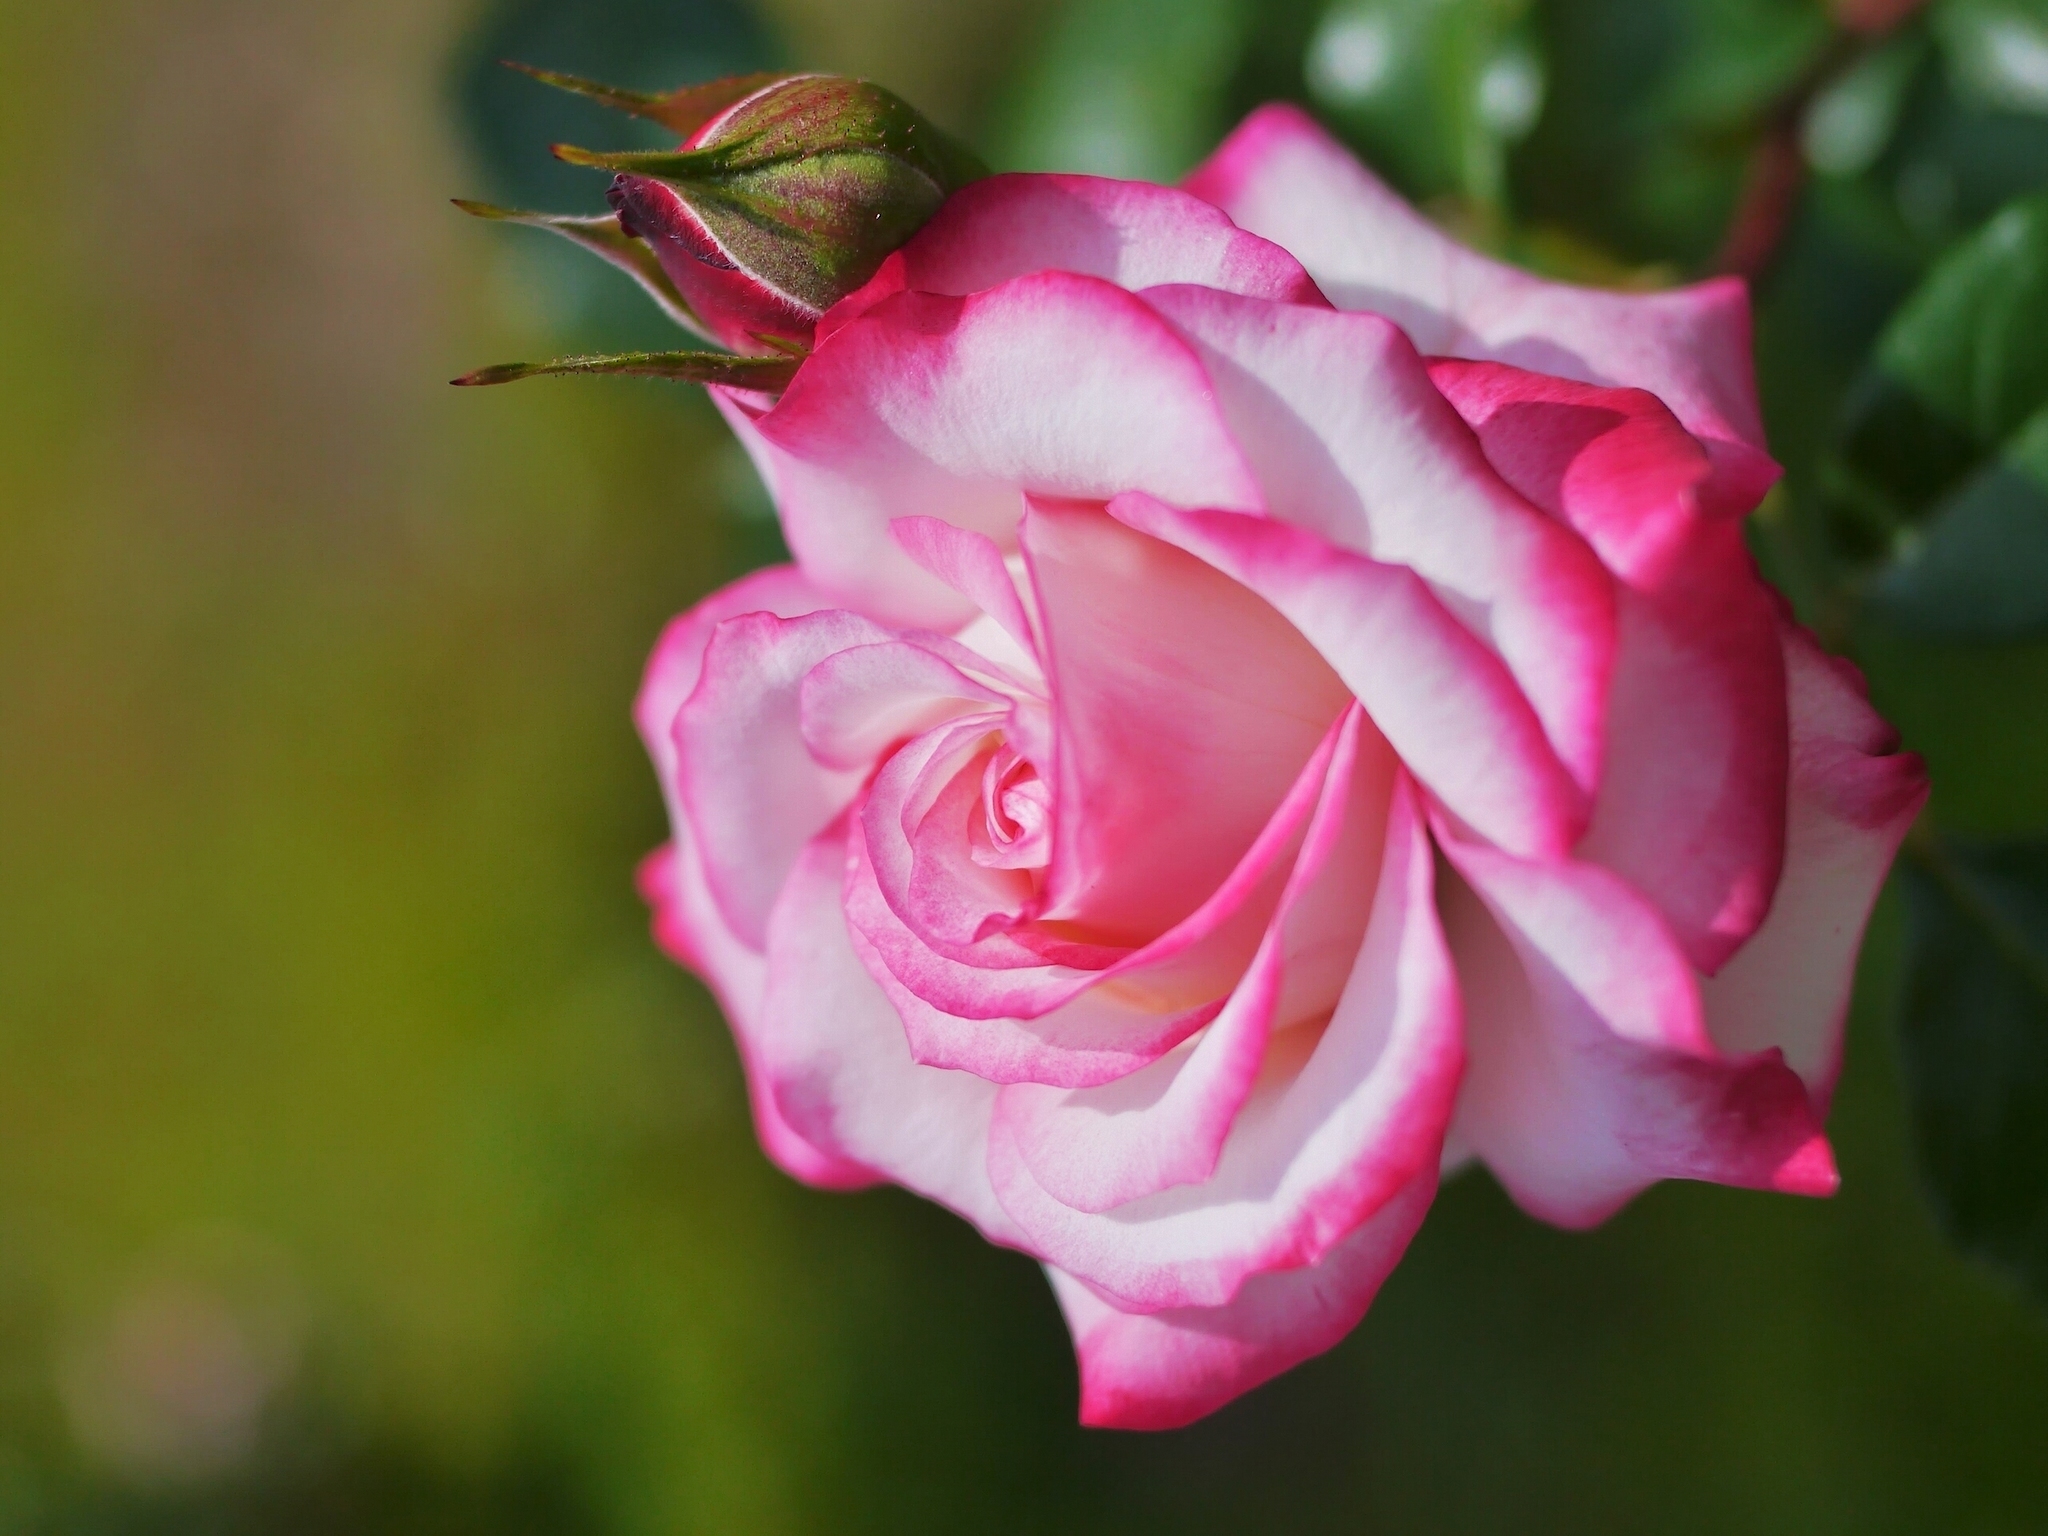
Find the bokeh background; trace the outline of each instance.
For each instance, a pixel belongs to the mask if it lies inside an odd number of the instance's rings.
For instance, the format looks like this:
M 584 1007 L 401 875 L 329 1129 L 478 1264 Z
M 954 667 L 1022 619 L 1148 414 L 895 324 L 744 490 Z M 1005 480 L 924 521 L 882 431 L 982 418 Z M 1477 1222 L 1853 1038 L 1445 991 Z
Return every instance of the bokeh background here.
M 0 0 L 0 1533 L 1240 1532 L 2048 1532 L 2048 1312 L 1947 1246 L 1919 1186 L 1893 1023 L 1902 916 L 1888 896 L 1868 947 L 1834 1127 L 1845 1187 L 1830 1203 L 1666 1184 L 1589 1236 L 1526 1220 L 1482 1174 L 1453 1182 L 1368 1320 L 1341 1348 L 1188 1431 L 1147 1438 L 1080 1431 L 1065 1332 L 1036 1268 L 899 1191 L 829 1197 L 782 1180 L 753 1146 L 731 1045 L 702 989 L 655 954 L 629 876 L 663 822 L 627 718 L 642 658 L 666 617 L 779 548 L 759 487 L 697 391 L 616 380 L 458 393 L 442 381 L 481 362 L 667 340 L 625 282 L 537 233 L 470 224 L 448 195 L 594 209 L 604 180 L 548 161 L 550 138 L 625 145 L 633 129 L 489 66 L 502 53 L 646 88 L 779 63 L 869 74 L 899 89 L 1004 165 L 1175 176 L 1257 99 L 1304 98 L 1453 228 L 1551 271 L 1619 284 L 1672 282 L 1712 261 L 1759 130 L 1827 41 L 1818 0 L 1071 0 Z M 1878 702 L 1931 762 L 1943 826 L 1986 833 L 2048 832 L 2048 645 L 1945 646 L 1831 604 L 1799 512 L 1831 423 L 1884 318 L 1945 242 L 2048 176 L 2048 11 L 1944 0 L 1802 128 L 1811 182 L 1760 292 L 1760 356 L 1774 441 L 1793 473 L 1757 530 L 1766 564 L 1869 670 Z

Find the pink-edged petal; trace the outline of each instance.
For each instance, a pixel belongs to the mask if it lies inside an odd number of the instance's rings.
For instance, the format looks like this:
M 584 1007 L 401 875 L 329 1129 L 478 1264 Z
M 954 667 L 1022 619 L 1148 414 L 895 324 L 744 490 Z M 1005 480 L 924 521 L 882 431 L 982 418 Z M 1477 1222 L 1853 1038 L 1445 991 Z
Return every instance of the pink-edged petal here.
M 1596 1225 L 1643 1188 L 1665 1177 L 1808 1194 L 1833 1193 L 1833 1161 L 1805 1089 L 1778 1051 L 1725 1057 L 1708 1036 L 1696 977 L 1660 915 L 1613 873 L 1586 863 L 1521 861 L 1466 841 L 1440 826 L 1437 839 L 1462 879 L 1446 883 L 1440 902 L 1464 993 L 1470 1062 L 1452 1140 L 1482 1158 L 1524 1210 L 1561 1226 Z
M 1476 434 L 1489 464 L 1521 495 L 1574 528 L 1592 546 L 1608 570 L 1633 587 L 1652 590 L 1683 571 L 1673 571 L 1703 514 L 1697 495 L 1712 470 L 1705 450 L 1655 395 L 1640 389 L 1605 388 L 1497 363 L 1438 358 L 1428 363 L 1428 377 Z
M 666 627 L 651 654 L 634 707 L 634 721 L 666 796 L 671 795 L 675 771 L 674 720 L 701 677 L 704 652 L 716 627 L 726 619 L 759 611 L 790 619 L 833 606 L 830 601 L 792 564 L 758 570 L 711 594 Z
M 957 192 L 911 242 L 888 259 L 870 282 L 829 311 L 819 326 L 820 340 L 892 295 L 908 290 L 958 296 L 985 290 L 1016 277 L 1051 269 L 1089 275 L 1135 291 L 1165 283 L 1191 283 L 1293 303 L 1327 304 L 1298 261 L 1276 245 L 1240 229 L 1208 202 L 1181 191 L 1145 183 L 1065 174 L 1004 174 L 982 180 Z
M 1341 720 L 1318 749 L 1239 865 L 1198 910 L 1156 941 L 1093 968 L 1051 963 L 1022 967 L 1029 932 L 993 934 L 968 952 L 969 962 L 941 953 L 907 926 L 884 896 L 862 828 L 872 822 L 885 837 L 895 819 L 864 816 L 855 831 L 846 896 L 848 919 L 861 934 L 879 982 L 902 1015 L 914 1058 L 925 1064 L 960 1069 L 999 1083 L 1041 1083 L 1063 1088 L 1090 1087 L 1120 1078 L 1156 1060 L 1213 1018 L 1257 951 L 1297 859 L 1342 736 Z
M 1437 362 L 1430 375 L 1476 431 L 1490 461 L 1529 500 L 1579 532 L 1623 583 L 1617 662 L 1608 706 L 1606 768 L 1581 857 L 1616 870 L 1659 906 L 1697 969 L 1712 974 L 1762 922 L 1778 883 L 1785 842 L 1784 786 L 1788 752 L 1784 673 L 1774 600 L 1757 574 L 1735 521 L 1701 513 L 1697 493 L 1708 473 L 1707 455 L 1661 403 L 1643 391 L 1603 389 L 1492 363 Z
M 1425 1217 L 1438 1185 L 1435 1169 L 1420 1173 L 1313 1266 L 1254 1275 L 1226 1306 L 1127 1313 L 1065 1272 L 1048 1266 L 1049 1277 L 1073 1338 L 1081 1377 L 1080 1420 L 1090 1427 L 1160 1431 L 1187 1425 L 1307 1359 L 1331 1349 L 1359 1324 Z
M 1340 993 L 1364 930 L 1380 868 L 1386 808 L 1397 766 L 1390 749 L 1354 705 L 1348 712 L 1299 856 L 1261 945 L 1220 1013 L 1190 1045 L 1110 1085 L 1072 1092 L 1026 1083 L 1005 1090 L 997 1108 L 1034 1180 L 1053 1198 L 1076 1210 L 1099 1213 L 1175 1186 L 1200 1183 L 1212 1177 L 1228 1135 L 1258 1076 L 1272 1031 L 1327 1014 Z
M 1062 1205 L 1035 1180 L 1005 1116 L 997 1114 L 988 1143 L 989 1174 L 1003 1206 L 1040 1256 L 1128 1308 L 1147 1311 L 1227 1305 L 1255 1275 L 1314 1264 L 1423 1174 L 1436 1169 L 1463 1061 L 1458 993 L 1432 900 L 1433 858 L 1406 775 L 1398 778 L 1386 817 L 1385 851 L 1365 935 L 1333 1014 L 1324 1028 L 1303 1024 L 1273 1036 L 1252 1095 L 1240 1111 L 1211 1180 L 1144 1197 L 1101 1214 Z
M 1533 710 L 1500 659 L 1446 610 L 1416 573 L 1348 552 L 1280 520 L 1212 512 L 1183 512 L 1143 496 L 1125 496 L 1110 504 L 1115 518 L 1190 552 L 1248 587 L 1300 630 L 1363 705 L 1425 787 L 1452 813 L 1500 846 L 1535 855 L 1555 855 L 1570 847 L 1586 825 L 1587 798 L 1553 751 Z
M 1823 1112 L 1833 1093 L 1857 953 L 1868 918 L 1897 848 L 1928 796 L 1927 776 L 1918 755 L 1898 752 L 1896 735 L 1869 706 L 1861 676 L 1848 663 L 1827 656 L 1805 630 L 1781 620 L 1791 700 L 1792 741 L 1789 825 L 1784 876 L 1768 919 L 1734 959 L 1704 987 L 1708 1027 L 1721 1049 L 1736 1053 L 1779 1048 Z
M 864 1188 L 880 1181 L 881 1176 L 863 1165 L 815 1146 L 789 1125 L 776 1106 L 754 1044 L 766 979 L 766 958 L 740 942 L 724 924 L 703 883 L 702 871 L 687 842 L 661 847 L 642 861 L 635 882 L 651 909 L 655 939 L 669 956 L 698 975 L 711 989 L 731 1027 L 744 1070 L 752 1116 L 760 1144 L 769 1159 L 790 1176 L 816 1187 L 841 1190 Z
M 996 1088 L 971 1076 L 919 1066 L 909 1056 L 900 1021 L 858 957 L 841 908 L 846 833 L 842 824 L 815 838 L 800 854 L 769 922 L 766 985 L 756 1039 L 757 1065 L 785 1122 L 812 1145 L 914 1190 L 968 1218 L 992 1241 L 1019 1247 L 1018 1234 L 993 1197 L 981 1159 Z
M 1074 924 L 1110 943 L 1140 944 L 1170 928 L 1200 905 L 1237 864 L 1350 700 L 1336 673 L 1269 602 L 1203 560 L 1114 520 L 1097 508 L 1034 501 L 1023 525 L 1023 545 L 1044 631 L 1055 719 L 1053 846 L 1041 916 Z
M 1538 510 L 1501 479 L 1469 426 L 1442 396 L 1409 338 L 1382 316 L 1278 305 L 1194 287 L 1153 289 L 1145 297 L 1195 345 L 1216 384 L 1222 408 L 1261 483 L 1270 513 L 1344 548 L 1418 572 L 1448 608 L 1502 657 L 1546 729 L 1554 750 L 1589 796 L 1599 779 L 1603 712 L 1614 649 L 1613 585 L 1597 558 L 1571 528 Z
M 1481 256 L 1436 230 L 1300 110 L 1275 104 L 1255 111 L 1185 185 L 1242 226 L 1282 245 L 1300 259 L 1338 308 L 1379 312 L 1402 326 L 1425 353 L 1501 361 L 1590 383 L 1643 388 L 1658 396 L 1706 447 L 1714 467 L 1704 494 L 1709 507 L 1740 512 L 1754 506 L 1778 475 L 1767 453 L 1755 397 L 1748 293 L 1739 279 L 1723 278 L 1657 294 L 1609 292 L 1550 282 Z
M 801 679 L 799 690 L 800 733 L 813 758 L 823 766 L 865 773 L 890 748 L 958 716 L 1006 708 L 1006 697 L 975 681 L 931 649 L 909 641 L 891 640 L 839 650 L 818 661 Z
M 1046 271 L 964 298 L 901 293 L 840 329 L 811 356 L 774 409 L 743 424 L 753 435 L 797 562 L 823 590 L 883 622 L 951 631 L 974 616 L 973 605 L 909 558 L 889 531 L 897 518 L 929 516 L 990 536 L 1002 551 L 1014 550 L 1023 492 L 1100 501 L 1123 490 L 1140 489 L 1173 503 L 1256 510 L 1259 490 L 1215 408 L 1210 383 L 1191 349 L 1143 301 L 1100 279 Z
M 703 654 L 702 674 L 673 724 L 678 802 L 703 863 L 709 889 L 732 930 L 754 948 L 763 944 L 768 913 L 800 849 L 845 809 L 860 786 L 863 772 L 823 767 L 809 755 L 801 730 L 801 684 L 812 667 L 839 651 L 888 641 L 889 634 L 858 615 L 827 609 L 785 621 L 770 613 L 743 614 L 717 625 Z
M 916 563 L 974 604 L 1028 654 L 1036 658 L 1039 647 L 1014 580 L 998 547 L 986 535 L 963 529 L 936 517 L 896 518 L 890 526 L 897 542 Z

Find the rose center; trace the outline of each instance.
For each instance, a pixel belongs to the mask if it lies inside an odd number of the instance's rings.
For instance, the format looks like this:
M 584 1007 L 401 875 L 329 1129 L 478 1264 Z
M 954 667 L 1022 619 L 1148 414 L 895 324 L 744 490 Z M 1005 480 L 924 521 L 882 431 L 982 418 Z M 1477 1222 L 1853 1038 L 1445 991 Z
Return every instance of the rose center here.
M 982 836 L 973 839 L 972 858 L 984 867 L 1012 869 L 1042 868 L 1048 861 L 1050 789 L 1034 764 L 1006 743 L 990 755 L 982 776 L 981 810 Z

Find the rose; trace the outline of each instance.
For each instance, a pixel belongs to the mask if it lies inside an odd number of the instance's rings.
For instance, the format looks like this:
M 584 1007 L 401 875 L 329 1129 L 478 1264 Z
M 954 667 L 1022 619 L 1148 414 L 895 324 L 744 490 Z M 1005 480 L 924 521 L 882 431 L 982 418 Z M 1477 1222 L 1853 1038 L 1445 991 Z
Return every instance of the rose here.
M 1422 1220 L 1443 1167 L 1482 1160 L 1527 1210 L 1564 1226 L 1590 1225 L 1665 1176 L 1822 1195 L 1837 1182 L 1823 1130 L 1854 957 L 1878 884 L 1926 791 L 1845 664 L 1828 660 L 1756 577 L 1740 527 L 1777 472 L 1761 447 L 1739 283 L 1628 297 L 1544 284 L 1447 243 L 1296 112 L 1256 113 L 1182 192 L 1079 177 L 1001 177 L 971 187 L 818 327 L 819 344 L 783 396 L 719 395 L 775 495 L 797 564 L 747 577 L 678 620 L 655 651 L 637 713 L 671 809 L 675 840 L 643 870 L 662 940 L 715 988 L 739 1039 L 763 1146 L 792 1175 L 830 1188 L 896 1180 L 1045 1262 L 1078 1345 L 1086 1422 L 1147 1428 L 1184 1423 L 1336 1341 L 1355 1325 Z

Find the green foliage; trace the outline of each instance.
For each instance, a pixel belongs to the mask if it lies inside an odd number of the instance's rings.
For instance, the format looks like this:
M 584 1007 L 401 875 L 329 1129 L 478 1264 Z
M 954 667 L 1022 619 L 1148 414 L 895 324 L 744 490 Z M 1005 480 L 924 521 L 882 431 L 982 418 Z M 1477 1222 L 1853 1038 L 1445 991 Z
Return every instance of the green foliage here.
M 1545 68 L 1529 22 L 1529 0 L 1341 0 L 1326 11 L 1309 44 L 1304 67 L 1309 94 L 1398 181 L 1425 194 L 1452 190 L 1484 208 L 1499 208 L 1505 199 L 1506 146 L 1526 136 L 1539 117 L 1545 92 Z
M 997 164 L 1006 169 L 1074 171 L 1164 181 L 1176 180 L 1207 154 L 1224 124 L 1228 89 L 1240 55 L 1254 32 L 1254 0 L 1076 0 L 1062 9 L 1015 78 L 995 122 L 991 143 Z
M 1872 589 L 1882 613 L 1917 629 L 1954 638 L 2005 639 L 2048 625 L 2048 193 L 2016 201 L 1944 257 L 1886 327 L 1869 369 L 1848 400 L 1832 475 L 1837 536 L 1851 554 L 1891 558 Z
M 1948 1230 L 1959 1246 L 2015 1274 L 2048 1302 L 2048 842 L 1962 848 L 1928 842 L 1904 863 L 1912 940 L 1901 1022 L 1908 1085 L 1928 1183 Z

